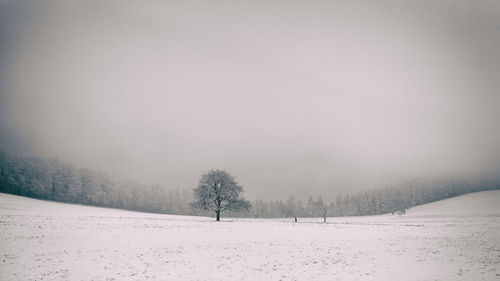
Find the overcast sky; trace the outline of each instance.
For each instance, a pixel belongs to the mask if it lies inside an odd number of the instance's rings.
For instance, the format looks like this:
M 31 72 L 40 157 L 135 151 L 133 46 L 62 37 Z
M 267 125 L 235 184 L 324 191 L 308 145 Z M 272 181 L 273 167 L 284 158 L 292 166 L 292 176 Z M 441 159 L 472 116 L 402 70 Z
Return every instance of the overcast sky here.
M 203 171 L 213 168 L 226 168 L 244 187 L 249 198 L 285 198 L 289 195 L 300 197 L 321 195 L 325 197 L 393 184 L 413 178 L 458 177 L 477 177 L 500 174 L 500 1 L 244 1 L 0 1 L 0 149 L 8 153 L 58 158 L 82 166 L 106 172 L 118 179 L 134 179 L 171 188 L 194 188 Z

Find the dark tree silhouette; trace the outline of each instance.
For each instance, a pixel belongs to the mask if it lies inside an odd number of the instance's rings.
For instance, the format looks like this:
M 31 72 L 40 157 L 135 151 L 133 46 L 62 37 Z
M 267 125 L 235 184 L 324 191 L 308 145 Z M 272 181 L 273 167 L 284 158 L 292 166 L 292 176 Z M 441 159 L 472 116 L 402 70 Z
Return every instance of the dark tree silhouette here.
M 220 222 L 220 214 L 224 211 L 248 211 L 251 206 L 250 202 L 240 197 L 240 195 L 243 191 L 243 189 L 229 173 L 223 170 L 211 170 L 206 173 L 202 174 L 198 187 L 194 189 L 194 194 L 195 200 L 192 204 L 193 207 L 207 211 L 214 211 L 216 214 L 216 220 Z

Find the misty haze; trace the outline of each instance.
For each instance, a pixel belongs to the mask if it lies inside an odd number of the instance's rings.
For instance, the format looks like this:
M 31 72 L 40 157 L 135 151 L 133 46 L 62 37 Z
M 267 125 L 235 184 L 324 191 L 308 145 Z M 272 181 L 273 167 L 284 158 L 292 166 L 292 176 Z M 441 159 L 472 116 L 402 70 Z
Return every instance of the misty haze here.
M 54 1 L 0 1 L 0 280 L 236 280 L 500 280 L 500 13 L 498 1 L 259 1 Z

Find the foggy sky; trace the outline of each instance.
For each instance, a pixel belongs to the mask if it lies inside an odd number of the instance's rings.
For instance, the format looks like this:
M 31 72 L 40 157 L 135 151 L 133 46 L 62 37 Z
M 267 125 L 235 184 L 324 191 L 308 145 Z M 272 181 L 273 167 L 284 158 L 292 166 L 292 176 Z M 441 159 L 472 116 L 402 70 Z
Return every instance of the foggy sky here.
M 227 169 L 244 187 L 249 198 L 285 198 L 290 195 L 301 197 L 321 194 L 325 197 L 398 183 L 413 178 L 492 176 L 500 173 L 500 3 L 495 1 L 0 1 L 0 149 L 11 154 L 56 157 L 74 164 L 106 172 L 118 179 L 133 179 L 170 188 L 194 188 L 203 171 L 213 168 Z

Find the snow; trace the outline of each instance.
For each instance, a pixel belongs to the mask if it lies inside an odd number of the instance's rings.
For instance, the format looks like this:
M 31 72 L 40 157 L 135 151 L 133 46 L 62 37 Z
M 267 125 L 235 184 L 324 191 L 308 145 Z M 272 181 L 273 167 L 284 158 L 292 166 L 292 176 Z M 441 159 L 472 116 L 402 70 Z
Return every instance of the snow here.
M 481 192 L 471 193 L 427 204 L 414 207 L 408 210 L 406 214 L 410 216 L 434 217 L 441 216 L 466 216 L 464 217 L 473 216 L 500 216 L 500 191 L 487 191 Z
M 389 216 L 328 218 L 328 224 L 321 223 L 323 218 L 299 219 L 299 223 L 293 223 L 293 219 L 224 219 L 218 223 L 212 218 L 151 214 L 42 201 L 4 194 L 0 194 L 0 280 L 269 280 L 500 280 L 500 191 L 489 191 L 466 195 L 413 208 L 402 216 Z

